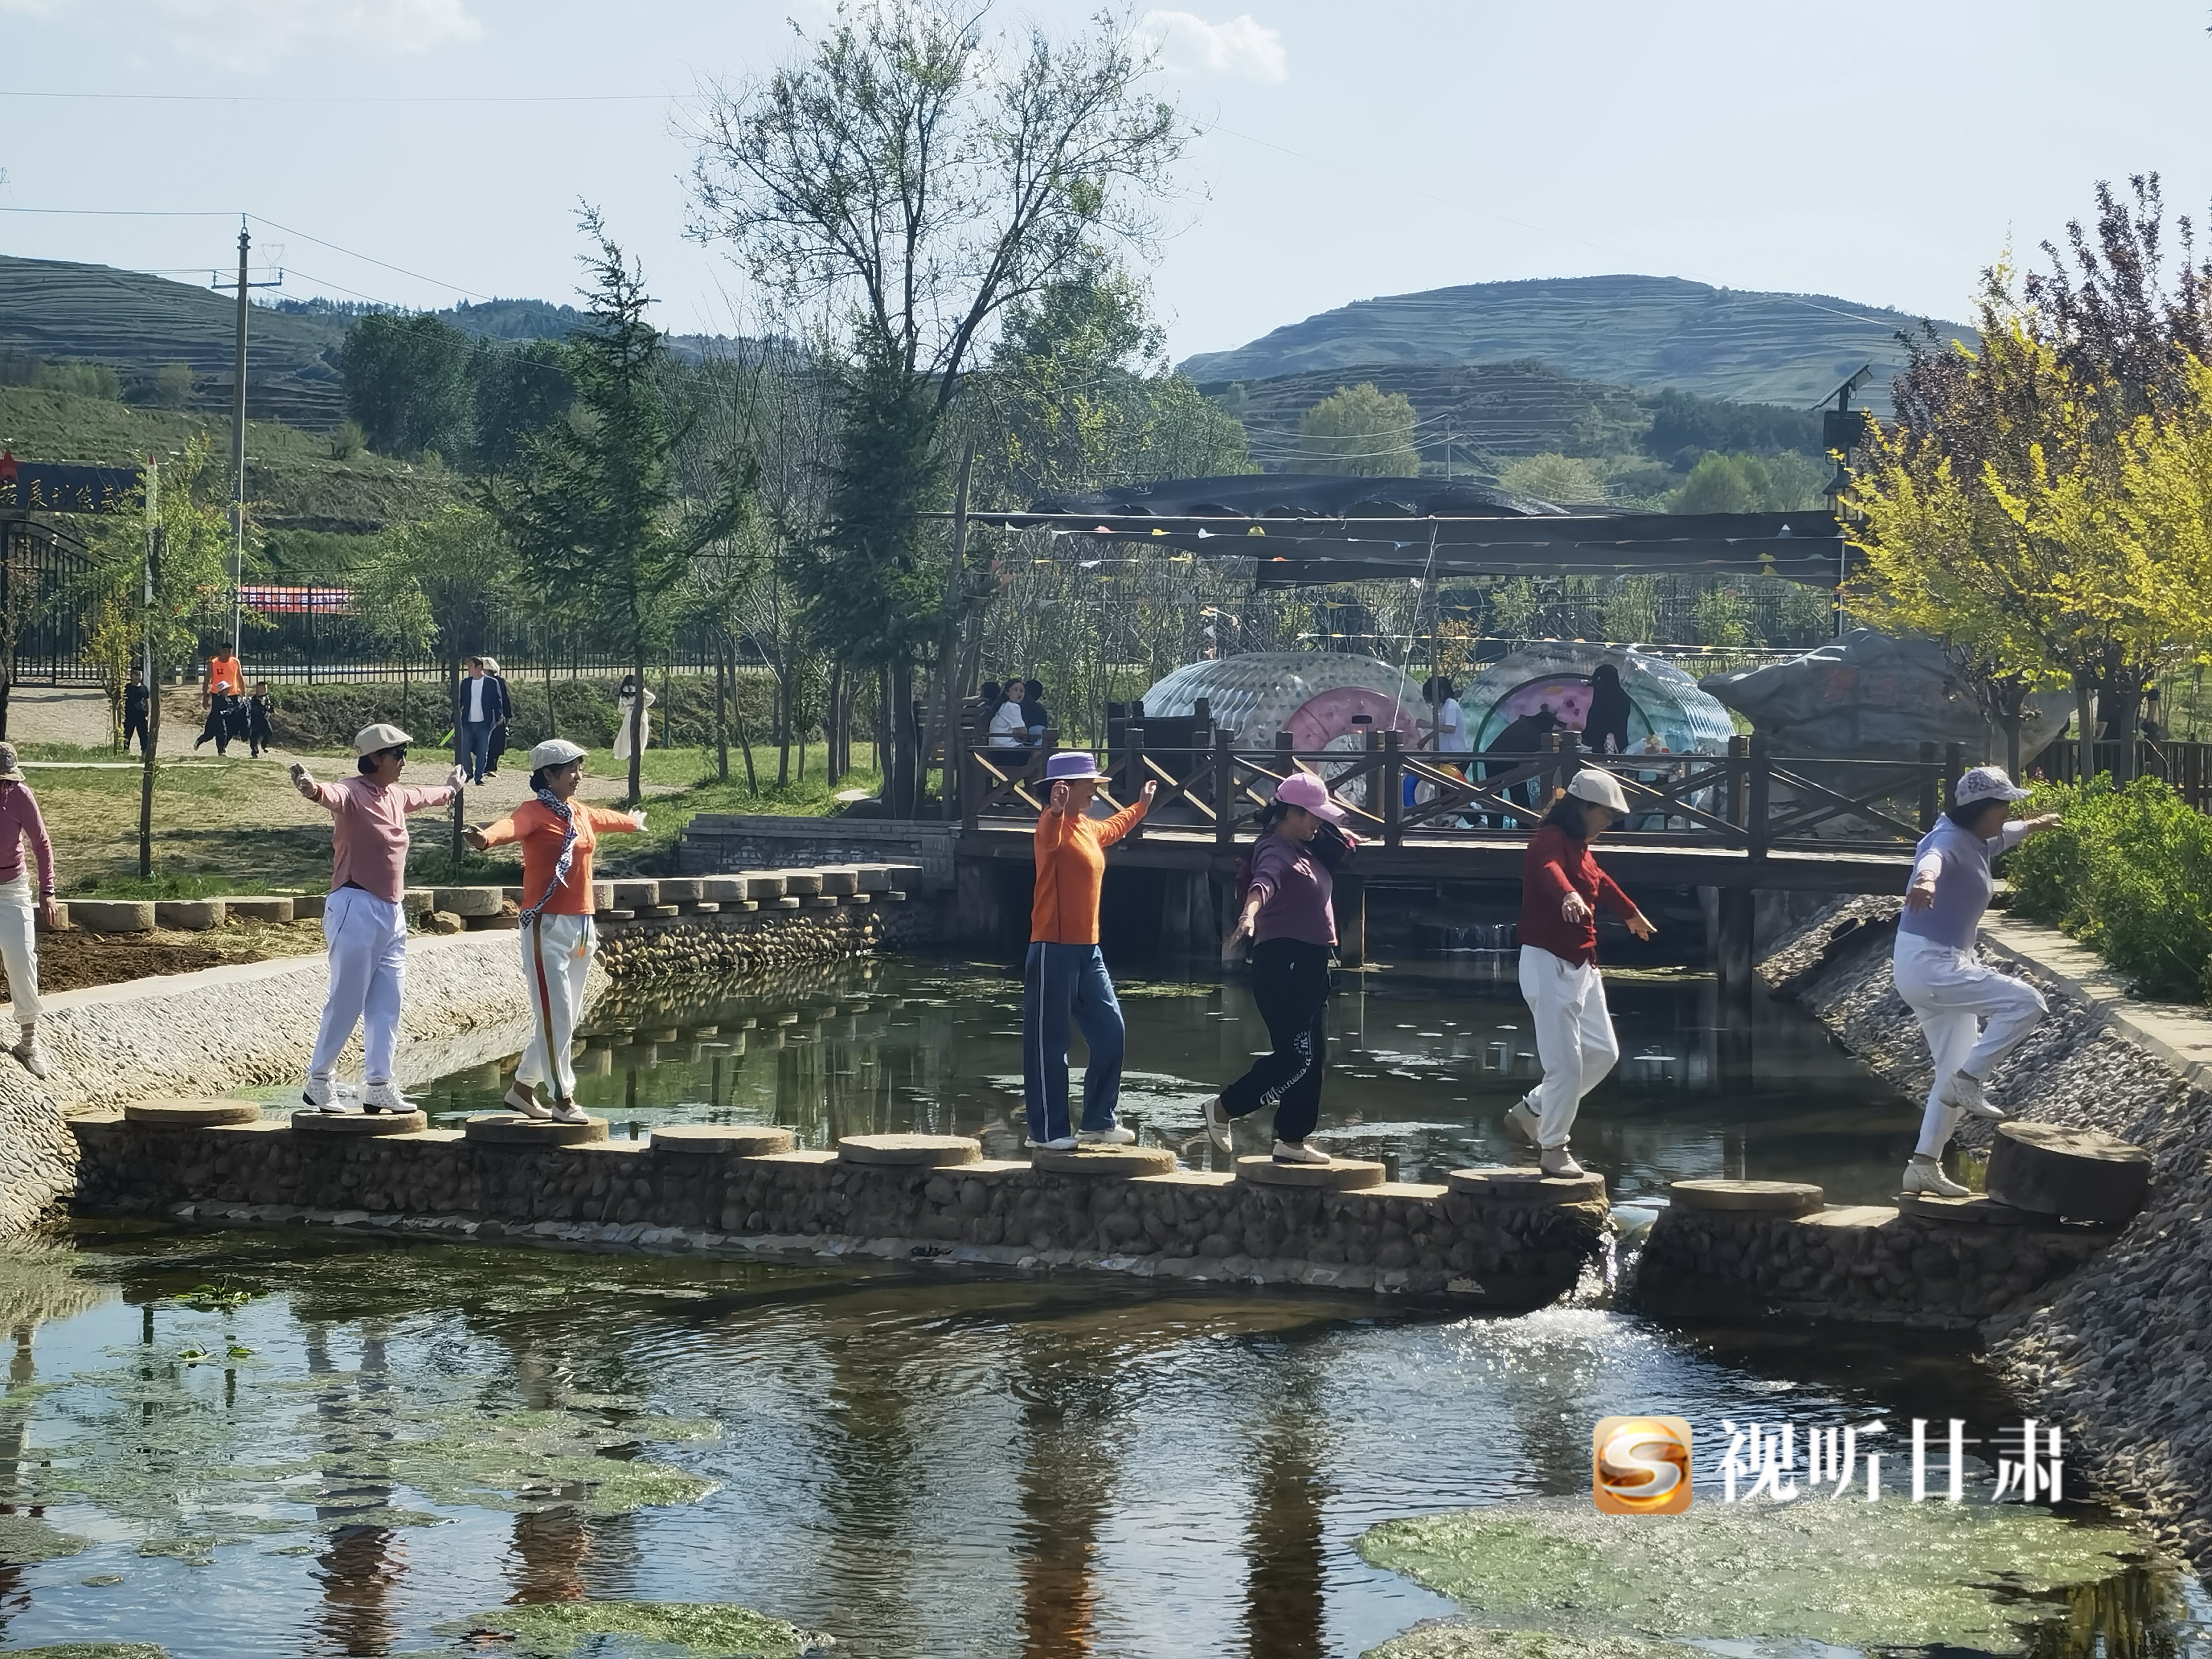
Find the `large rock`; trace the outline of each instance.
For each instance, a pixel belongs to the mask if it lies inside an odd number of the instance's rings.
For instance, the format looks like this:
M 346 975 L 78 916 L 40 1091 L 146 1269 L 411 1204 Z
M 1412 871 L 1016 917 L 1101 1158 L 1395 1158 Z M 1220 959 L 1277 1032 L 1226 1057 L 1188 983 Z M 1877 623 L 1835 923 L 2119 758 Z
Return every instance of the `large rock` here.
M 1996 1132 L 1985 1181 L 1988 1196 L 1996 1202 L 2033 1213 L 2108 1225 L 2125 1224 L 2143 1206 L 2152 1173 L 2152 1160 L 2147 1151 L 2097 1130 L 2036 1121 L 2001 1122 Z
M 1778 756 L 1917 760 L 1921 743 L 1962 744 L 1970 762 L 2006 757 L 2005 736 L 1983 714 L 1972 690 L 1934 641 L 1894 638 L 1865 629 L 1798 657 L 1736 672 L 1706 676 L 1698 684 L 1722 704 L 1747 716 Z M 2051 693 L 2030 698 L 2022 722 L 2021 744 L 2023 765 L 2059 734 L 2069 712 L 2061 694 Z
M 155 925 L 155 904 L 150 901 L 128 900 L 96 900 L 82 898 L 70 900 L 70 919 L 74 926 L 95 933 L 113 933 L 150 931 Z

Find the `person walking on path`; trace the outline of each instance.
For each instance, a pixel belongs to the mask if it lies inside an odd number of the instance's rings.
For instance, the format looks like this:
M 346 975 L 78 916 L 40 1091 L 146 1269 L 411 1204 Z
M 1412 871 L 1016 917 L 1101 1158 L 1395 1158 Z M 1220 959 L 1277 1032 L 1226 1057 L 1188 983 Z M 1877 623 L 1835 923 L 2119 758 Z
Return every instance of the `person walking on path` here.
M 124 692 L 123 746 L 127 753 L 133 735 L 137 735 L 142 755 L 149 752 L 149 696 L 143 669 L 132 668 Z
M 466 781 L 476 786 L 483 783 L 494 731 L 507 716 L 504 682 L 488 675 L 483 657 L 470 657 L 466 663 L 466 673 L 456 689 L 454 722 L 459 738 L 458 757 L 467 775 Z
M 295 787 L 332 814 L 334 866 L 322 924 L 328 945 L 330 986 L 302 1097 L 308 1108 L 342 1112 L 335 1082 L 338 1058 L 357 1024 L 362 1028 L 365 1049 L 364 1111 L 410 1109 L 392 1078 L 404 978 L 406 924 L 403 905 L 409 814 L 449 802 L 463 786 L 462 769 L 456 764 L 441 786 L 404 789 L 398 783 L 412 738 L 396 726 L 378 723 L 356 735 L 357 775 L 336 785 L 318 783 L 301 763 L 290 769 Z
M 1638 939 L 1650 939 L 1656 929 L 1646 915 L 1596 865 L 1589 843 L 1629 812 L 1625 793 L 1609 772 L 1587 768 L 1578 772 L 1534 835 L 1524 855 L 1522 904 L 1518 925 L 1520 988 L 1530 1010 L 1542 1079 L 1505 1116 L 1508 1133 L 1537 1147 L 1543 1175 L 1580 1178 L 1583 1173 L 1568 1145 L 1581 1102 L 1617 1062 L 1619 1049 L 1596 959 L 1596 908 L 1601 906 L 1622 918 Z
M 1953 1197 L 1967 1196 L 1970 1189 L 1943 1174 L 1942 1158 L 1962 1114 L 2002 1119 L 2007 1114 L 1989 1100 L 1985 1086 L 1992 1071 L 2045 1015 L 2047 1004 L 2032 985 L 1982 965 L 1976 951 L 1979 924 L 1994 890 L 1991 859 L 2057 821 L 2056 814 L 2008 822 L 2011 804 L 2027 797 L 2002 769 L 1984 766 L 1968 770 L 1954 784 L 1954 803 L 1918 843 L 1893 947 L 1893 968 L 1895 988 L 1917 1018 L 1929 1048 L 1934 1071 L 1919 1138 L 1904 1175 L 1903 1192 Z
M 203 684 L 203 703 L 211 702 L 219 690 L 226 688 L 234 695 L 240 694 L 244 685 L 241 665 L 234 652 L 221 644 L 212 648 Z
M 203 732 L 193 742 L 194 751 L 211 738 L 216 743 L 218 756 L 227 756 L 228 745 L 236 733 L 239 711 L 238 700 L 229 681 L 216 681 L 213 686 Z
M 514 842 L 522 848 L 524 894 L 532 902 L 521 911 L 520 930 L 522 968 L 534 1023 L 532 1036 L 519 1063 L 504 1103 L 528 1117 L 570 1123 L 589 1121 L 577 1103 L 571 1051 L 597 939 L 592 921 L 592 858 L 599 834 L 641 832 L 645 814 L 610 811 L 576 799 L 586 751 L 574 743 L 551 738 L 531 750 L 532 799 L 483 829 L 464 831 L 466 842 L 478 852 Z M 537 1097 L 536 1086 L 550 1084 L 555 1103 L 550 1109 Z
M 3 963 L 20 1039 L 9 1051 L 34 1079 L 45 1079 L 49 1074 L 49 1062 L 35 1029 L 41 1012 L 35 923 L 52 928 L 57 925 L 54 864 L 51 842 L 35 799 L 22 774 L 14 744 L 0 742 L 0 964 Z M 22 848 L 28 842 L 39 872 L 34 890 Z
M 253 695 L 247 701 L 244 709 L 246 732 L 252 757 L 258 758 L 265 749 L 272 748 L 271 723 L 274 704 L 266 680 L 257 683 Z
M 632 726 L 634 719 L 637 721 L 635 747 L 641 753 L 650 746 L 650 712 L 634 714 L 641 692 L 635 676 L 625 674 L 617 692 L 618 723 L 612 746 L 613 757 L 623 762 L 630 759 L 633 747 Z M 658 702 L 654 693 L 647 686 L 641 690 L 644 709 L 647 712 Z
M 1123 1016 L 1098 945 L 1100 893 L 1105 853 L 1143 818 L 1157 792 L 1149 781 L 1138 801 L 1102 821 L 1086 817 L 1100 775 L 1091 755 L 1062 750 L 1048 758 L 1046 777 L 1051 796 L 1033 834 L 1036 872 L 1031 931 L 1024 973 L 1024 1091 L 1030 1146 L 1063 1151 L 1081 1144 L 1125 1145 L 1136 1139 L 1115 1118 L 1125 1038 Z M 1070 1132 L 1068 1053 L 1070 1022 L 1082 1033 L 1088 1051 L 1080 1133 Z
M 514 705 L 511 690 L 496 659 L 487 655 L 482 659 L 486 678 L 496 687 L 498 702 L 504 713 L 494 728 L 490 739 L 483 773 L 486 779 L 498 775 L 500 761 L 508 747 L 509 727 Z
M 1344 815 L 1321 779 L 1301 770 L 1282 780 L 1260 822 L 1260 837 L 1252 850 L 1241 912 L 1224 946 L 1224 959 L 1232 959 L 1240 942 L 1249 939 L 1253 995 L 1270 1036 L 1272 1049 L 1203 1108 L 1206 1134 L 1224 1155 L 1234 1154 L 1230 1122 L 1271 1106 L 1275 1109 L 1273 1159 L 1278 1163 L 1328 1164 L 1331 1155 L 1307 1143 L 1317 1120 L 1326 1066 L 1327 1007 L 1333 988 L 1331 958 L 1335 944 L 1330 847 L 1347 844 L 1334 829 Z

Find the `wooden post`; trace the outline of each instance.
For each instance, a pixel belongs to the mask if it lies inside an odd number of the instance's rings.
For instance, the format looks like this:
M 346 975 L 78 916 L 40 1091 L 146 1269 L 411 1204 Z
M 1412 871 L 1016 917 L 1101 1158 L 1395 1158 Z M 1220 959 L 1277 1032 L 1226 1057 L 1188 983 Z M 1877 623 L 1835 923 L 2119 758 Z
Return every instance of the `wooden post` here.
M 1942 788 L 1942 805 L 1947 806 L 1954 804 L 1956 784 L 1964 769 L 1964 746 L 1958 743 L 1946 744 L 1944 758 L 1945 775 Z M 2085 783 L 2094 773 L 2083 773 L 2082 780 Z
M 968 831 L 975 831 L 978 826 L 981 799 L 984 792 L 981 766 L 975 755 L 963 744 L 961 754 L 962 769 L 959 787 L 959 800 L 962 828 Z
M 1213 735 L 1212 770 L 1212 805 L 1215 813 L 1215 842 L 1217 848 L 1225 852 L 1233 846 L 1235 824 L 1238 815 L 1234 800 L 1235 767 L 1231 733 L 1217 728 Z
M 1753 988 L 1756 895 L 1751 888 L 1730 886 L 1718 890 L 1719 942 L 1717 971 L 1721 1001 L 1729 1020 L 1741 1010 L 1747 1018 Z
M 1364 879 L 1358 875 L 1338 878 L 1334 887 L 1334 908 L 1339 940 L 1338 951 L 1340 963 L 1347 968 L 1358 968 L 1364 965 L 1365 918 Z
M 1401 751 L 1401 734 L 1394 727 L 1382 734 L 1382 763 L 1379 776 L 1382 796 L 1382 812 L 1384 845 L 1394 848 L 1401 845 L 1403 831 L 1403 760 Z
M 1291 735 L 1285 730 L 1278 732 L 1275 739 L 1275 755 L 1278 769 L 1285 777 L 1296 769 Z
M 957 815 L 966 822 L 968 793 L 970 779 L 967 762 L 968 722 L 961 697 L 953 696 L 945 728 L 943 778 L 944 798 L 941 802 L 942 816 L 948 820 Z
M 1936 770 L 1937 746 L 1933 741 L 1923 741 L 1919 746 L 1920 763 L 1924 769 L 1921 783 L 1919 804 L 1919 824 L 1923 833 L 1934 828 L 1941 810 L 1941 781 Z
M 1128 798 L 1123 804 L 1131 805 L 1139 798 L 1147 775 L 1145 762 L 1144 728 L 1134 714 L 1142 705 L 1133 705 L 1133 716 L 1125 724 L 1126 743 L 1125 751 Z M 1140 818 L 1125 838 L 1133 842 L 1142 836 L 1145 822 Z
M 1747 827 L 1748 851 L 1753 858 L 1765 857 L 1768 845 L 1771 778 L 1769 768 L 1768 739 L 1764 734 L 1754 732 L 1748 740 Z
M 1726 797 L 1726 818 L 1730 824 L 1741 828 L 1745 825 L 1747 800 L 1746 784 L 1747 744 L 1742 736 L 1731 736 L 1728 747 L 1729 768 Z

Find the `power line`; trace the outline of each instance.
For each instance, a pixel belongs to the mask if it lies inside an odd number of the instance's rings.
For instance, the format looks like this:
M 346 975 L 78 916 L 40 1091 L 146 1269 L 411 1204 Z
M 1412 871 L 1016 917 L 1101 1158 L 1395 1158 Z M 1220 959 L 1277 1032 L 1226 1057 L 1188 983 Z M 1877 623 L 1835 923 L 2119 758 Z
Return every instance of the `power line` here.
M 326 248 L 435 286 L 447 288 L 473 299 L 490 300 L 499 296 L 481 293 L 460 284 L 442 282 L 439 279 L 390 263 L 283 225 L 257 214 L 247 213 L 246 217 L 289 235 L 297 236 Z
M 665 93 L 629 94 L 500 94 L 341 95 L 129 93 L 34 90 L 0 88 L 0 98 L 95 101 L 149 101 L 202 103 L 414 105 L 490 105 L 704 101 L 704 94 Z

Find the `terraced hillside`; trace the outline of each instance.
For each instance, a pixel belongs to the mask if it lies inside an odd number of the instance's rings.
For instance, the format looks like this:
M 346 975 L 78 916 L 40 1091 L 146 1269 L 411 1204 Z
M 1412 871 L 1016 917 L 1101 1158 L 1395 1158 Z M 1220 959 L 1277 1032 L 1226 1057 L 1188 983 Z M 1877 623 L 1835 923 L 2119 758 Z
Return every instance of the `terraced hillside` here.
M 1895 311 L 1827 296 L 1720 289 L 1683 279 L 1626 275 L 1475 284 L 1360 301 L 1287 325 L 1236 349 L 1196 355 L 1182 363 L 1182 371 L 1207 387 L 1310 373 L 1372 378 L 1377 365 L 1416 367 L 1534 360 L 1565 376 L 1639 388 L 1675 387 L 1710 398 L 1807 408 L 1865 362 L 1877 367 L 1866 401 L 1887 409 L 1889 376 L 1905 356 L 1896 332 L 1918 330 L 1919 319 Z M 1938 322 L 1939 331 L 1971 342 L 1977 337 L 1963 325 Z
M 0 345 L 15 346 L 44 358 L 83 360 L 112 365 L 128 381 L 172 362 L 185 362 L 195 374 L 192 408 L 228 409 L 233 397 L 235 299 L 204 286 L 92 264 L 0 257 Z M 250 317 L 247 406 L 250 417 L 327 431 L 343 417 L 343 398 L 337 370 L 327 356 L 343 336 L 343 320 L 286 314 L 257 306 Z

